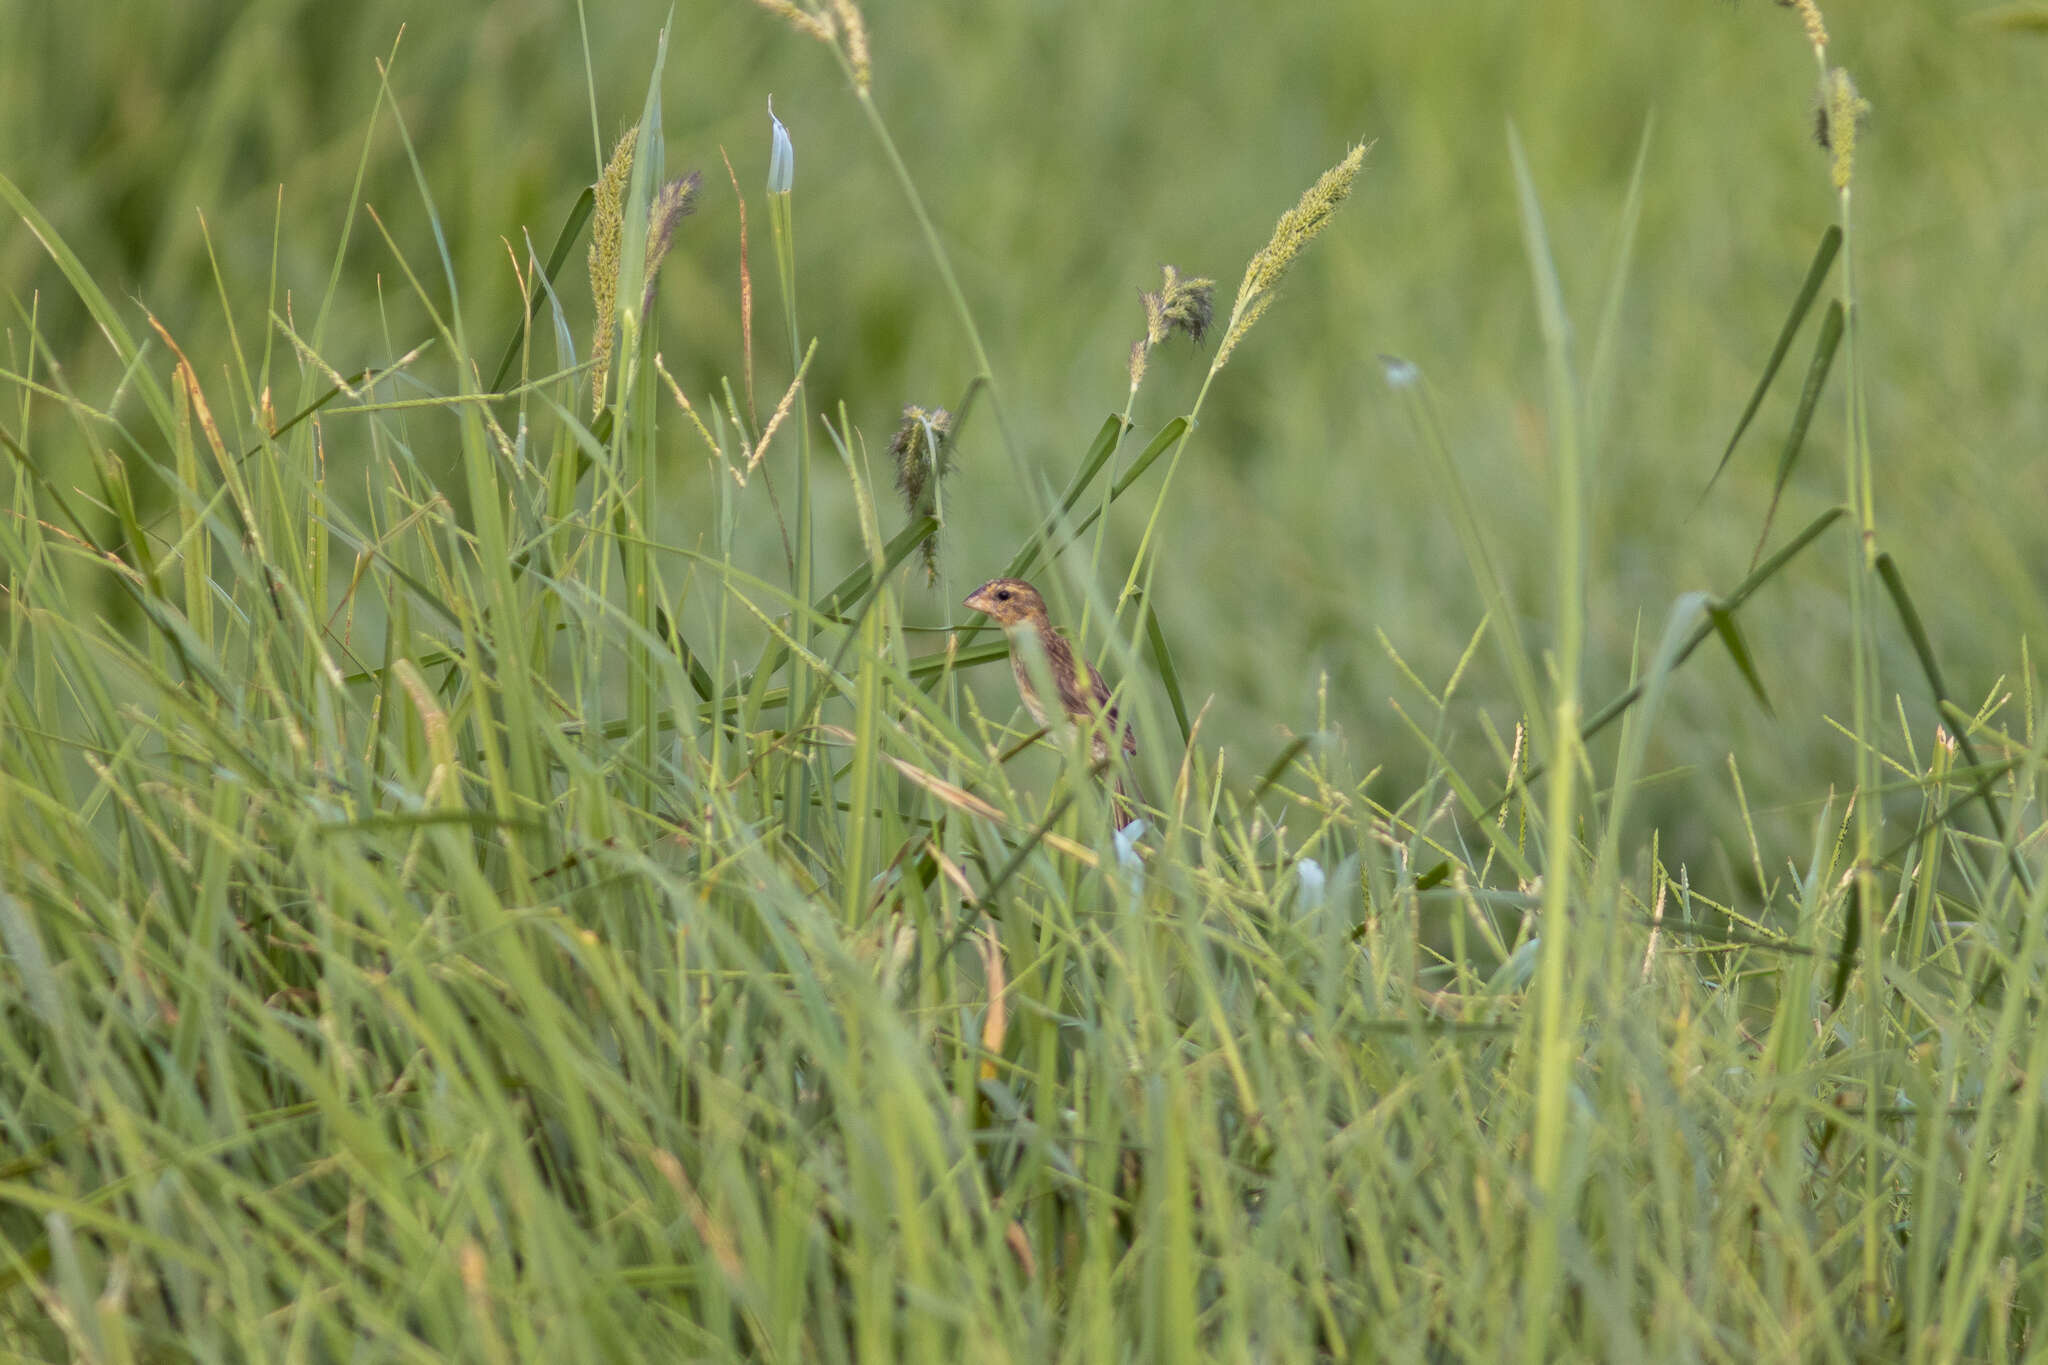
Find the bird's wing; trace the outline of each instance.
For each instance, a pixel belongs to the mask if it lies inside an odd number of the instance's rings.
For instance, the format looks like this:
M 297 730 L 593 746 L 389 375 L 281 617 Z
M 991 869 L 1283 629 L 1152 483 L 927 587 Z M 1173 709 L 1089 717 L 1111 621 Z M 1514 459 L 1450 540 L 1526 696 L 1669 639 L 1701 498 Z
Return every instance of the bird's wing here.
M 1120 734 L 1122 747 L 1126 753 L 1135 753 L 1137 748 L 1134 732 L 1122 723 L 1110 690 L 1101 675 L 1091 666 L 1077 661 L 1068 642 L 1054 633 L 1047 648 L 1054 676 L 1060 687 L 1062 708 L 1069 715 L 1092 722 L 1099 716 L 1112 733 Z

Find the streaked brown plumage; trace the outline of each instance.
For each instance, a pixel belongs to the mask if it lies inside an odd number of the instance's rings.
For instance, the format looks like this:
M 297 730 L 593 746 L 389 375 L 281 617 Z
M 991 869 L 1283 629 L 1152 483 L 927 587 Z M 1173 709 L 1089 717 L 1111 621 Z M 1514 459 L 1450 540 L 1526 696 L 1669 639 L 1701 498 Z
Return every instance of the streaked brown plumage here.
M 1107 684 L 1094 669 L 1076 657 L 1070 644 L 1052 627 L 1042 594 L 1022 579 L 1000 578 L 985 583 L 966 599 L 964 605 L 987 614 L 1003 628 L 1010 641 L 1013 671 L 1023 703 L 1038 723 L 1060 729 L 1070 722 L 1086 725 L 1091 733 L 1091 758 L 1099 763 L 1109 756 L 1108 734 L 1120 733 L 1123 753 L 1134 754 L 1137 748 L 1134 732 L 1121 721 Z M 1017 647 L 1022 638 L 1035 638 L 1045 657 L 1046 669 L 1058 690 L 1058 713 L 1046 705 L 1033 681 L 1026 654 Z

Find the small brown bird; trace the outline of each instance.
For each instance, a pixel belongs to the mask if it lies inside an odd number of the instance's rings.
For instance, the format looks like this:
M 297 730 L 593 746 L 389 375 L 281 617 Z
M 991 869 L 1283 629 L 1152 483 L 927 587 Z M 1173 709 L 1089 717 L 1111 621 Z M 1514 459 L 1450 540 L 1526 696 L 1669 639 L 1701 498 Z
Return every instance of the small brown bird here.
M 988 581 L 963 601 L 965 606 L 985 613 L 1003 628 L 1009 640 L 1011 662 L 1022 701 L 1037 723 L 1062 731 L 1068 723 L 1078 723 L 1089 729 L 1091 759 L 1099 764 L 1109 757 L 1109 734 L 1120 734 L 1123 753 L 1136 754 L 1135 732 L 1121 721 L 1107 684 L 1093 668 L 1077 658 L 1069 642 L 1052 627 L 1042 594 L 1022 579 L 1000 578 Z M 1034 637 L 1044 657 L 1046 670 L 1058 691 L 1058 710 L 1048 706 L 1033 681 L 1027 653 L 1019 648 L 1021 640 Z M 1115 781 L 1118 797 L 1126 797 L 1121 775 Z

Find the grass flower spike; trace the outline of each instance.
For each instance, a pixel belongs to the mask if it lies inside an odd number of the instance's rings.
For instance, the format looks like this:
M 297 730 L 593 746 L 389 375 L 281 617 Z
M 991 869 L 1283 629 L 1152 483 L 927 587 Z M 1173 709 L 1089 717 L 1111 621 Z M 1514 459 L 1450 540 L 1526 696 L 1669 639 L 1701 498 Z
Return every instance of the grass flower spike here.
M 1370 145 L 1361 143 L 1336 165 L 1324 173 L 1278 221 L 1268 243 L 1250 261 L 1240 285 L 1212 371 L 1221 369 L 1248 331 L 1270 305 L 1293 262 L 1322 231 L 1350 191 Z
M 896 483 L 910 519 L 938 513 L 939 486 L 953 466 L 951 438 L 952 416 L 946 409 L 907 405 L 903 410 L 903 419 L 889 444 L 896 468 Z M 922 539 L 919 548 L 926 569 L 928 582 L 937 581 L 938 532 Z
M 638 130 L 636 124 L 621 134 L 596 185 L 592 215 L 589 265 L 595 317 L 593 330 L 591 387 L 593 415 L 602 410 L 615 343 L 617 290 L 623 226 L 622 205 L 630 178 Z
M 1829 70 L 1824 87 L 1825 100 L 1818 120 L 1817 139 L 1822 147 L 1832 152 L 1831 181 L 1838 192 L 1847 188 L 1852 177 L 1858 129 L 1873 107 L 1858 92 L 1852 79 L 1844 68 L 1836 67 Z
M 1131 348 L 1128 369 L 1133 393 L 1142 382 L 1151 350 L 1177 332 L 1185 333 L 1198 347 L 1206 337 L 1213 319 L 1214 280 L 1200 277 L 1184 277 L 1173 265 L 1164 265 L 1162 284 L 1158 290 L 1140 293 L 1146 319 L 1146 333 Z
M 872 85 L 872 57 L 864 17 L 853 0 L 828 0 L 827 4 L 807 7 L 790 0 L 755 0 L 759 7 L 783 19 L 799 32 L 837 49 L 845 60 L 857 91 L 866 97 Z
M 675 231 L 682 220 L 694 212 L 701 179 L 700 172 L 691 171 L 687 176 L 664 183 L 651 206 L 641 311 L 643 317 L 651 306 L 659 267 L 672 244 Z
M 1183 277 L 1172 264 L 1163 267 L 1163 281 L 1159 290 L 1142 294 L 1147 320 L 1147 344 L 1155 347 L 1176 332 L 1185 333 L 1197 346 L 1203 342 L 1212 323 L 1214 284 L 1213 279 Z

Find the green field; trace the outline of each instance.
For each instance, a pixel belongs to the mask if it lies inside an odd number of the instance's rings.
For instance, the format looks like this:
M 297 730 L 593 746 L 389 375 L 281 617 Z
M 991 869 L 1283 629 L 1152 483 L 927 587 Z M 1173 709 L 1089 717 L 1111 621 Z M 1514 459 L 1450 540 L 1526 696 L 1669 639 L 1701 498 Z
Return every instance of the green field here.
M 109 1360 L 2008 1360 L 2044 1353 L 2048 927 L 2035 643 L 2048 623 L 2048 388 L 2039 358 L 2048 275 L 2048 9 L 1838 4 L 1819 14 L 1774 4 L 924 5 L 316 5 L 265 0 L 241 8 L 130 4 L 0 7 L 0 629 L 0 1358 Z M 997 635 L 959 600 L 999 573 L 1030 576 L 1135 724 L 1141 825 L 1122 831 L 1085 745 L 1031 724 Z M 1210 326 L 1142 341 L 1163 268 L 1214 281 Z M 907 404 L 952 414 L 938 451 L 899 429 Z M 786 191 L 772 166 L 770 98 L 794 149 Z

